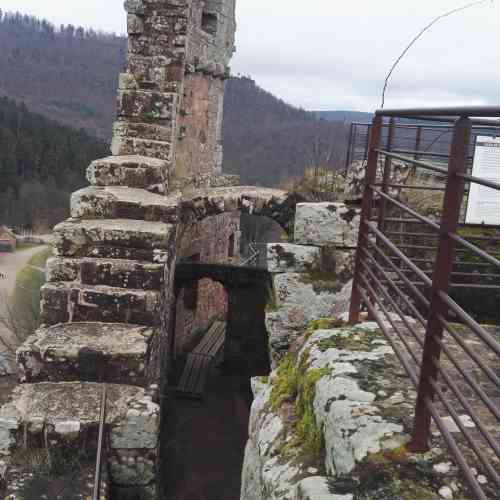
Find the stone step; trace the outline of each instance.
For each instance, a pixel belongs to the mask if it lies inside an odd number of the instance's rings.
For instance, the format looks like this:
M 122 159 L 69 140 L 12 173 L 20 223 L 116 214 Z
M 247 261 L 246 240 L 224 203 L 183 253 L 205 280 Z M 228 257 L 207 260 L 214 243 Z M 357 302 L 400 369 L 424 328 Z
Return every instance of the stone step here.
M 103 384 L 83 382 L 60 382 L 55 383 L 21 384 L 14 389 L 7 402 L 0 410 L 0 456 L 10 454 L 16 449 L 30 449 L 33 453 L 46 451 L 48 444 L 51 457 L 58 456 L 58 452 L 74 455 L 76 450 L 95 457 Z M 159 406 L 156 402 L 158 392 L 128 385 L 107 384 L 106 428 L 109 438 L 109 447 L 107 454 L 111 483 L 122 485 L 141 485 L 148 486 L 154 484 L 154 477 L 159 429 Z
M 95 322 L 135 324 L 151 326 L 158 325 L 160 318 L 161 291 L 149 291 L 134 289 L 125 289 L 100 285 L 94 286 L 63 282 L 45 284 L 41 290 L 41 323 L 47 325 L 70 322 Z
M 112 156 L 97 160 L 91 163 L 87 170 L 87 178 L 90 184 L 98 186 L 124 186 L 148 189 L 157 189 L 153 187 L 165 183 L 168 178 L 169 163 L 165 161 L 154 158 L 135 155 L 128 155 L 124 156 Z
M 118 137 L 114 136 L 111 148 L 113 154 L 119 156 L 136 155 L 155 158 L 166 161 L 170 164 L 172 161 L 172 144 L 168 142 L 148 139 L 143 139 L 131 137 Z
M 160 290 L 163 284 L 164 264 L 121 259 L 109 259 L 89 258 L 75 259 L 59 257 L 53 257 L 48 260 L 46 266 L 46 276 L 48 282 L 74 282 L 86 285 L 101 285 L 129 289 Z
M 66 323 L 38 329 L 17 351 L 17 360 L 21 381 L 25 383 L 44 382 L 66 382 L 75 381 L 102 382 L 145 386 L 147 382 L 147 365 L 149 348 L 155 335 L 154 328 L 135 325 L 100 323 Z
M 157 222 L 149 222 L 137 220 L 119 219 L 85 220 L 75 219 L 70 219 L 54 227 L 53 235 L 53 243 L 56 250 L 56 255 L 77 258 L 86 257 L 105 258 L 128 259 L 144 261 L 162 262 L 173 245 L 175 230 L 173 225 Z
M 178 217 L 179 197 L 175 196 L 168 197 L 151 193 L 143 189 L 123 187 L 98 187 L 94 186 L 82 189 L 72 194 L 71 199 L 71 214 L 72 218 L 93 219 L 128 219 L 177 223 Z
M 120 137 L 139 138 L 173 143 L 175 136 L 175 122 L 171 120 L 164 121 L 162 125 L 154 123 L 134 122 L 127 119 L 125 120 L 119 120 L 114 123 L 113 130 L 113 136 L 116 138 Z

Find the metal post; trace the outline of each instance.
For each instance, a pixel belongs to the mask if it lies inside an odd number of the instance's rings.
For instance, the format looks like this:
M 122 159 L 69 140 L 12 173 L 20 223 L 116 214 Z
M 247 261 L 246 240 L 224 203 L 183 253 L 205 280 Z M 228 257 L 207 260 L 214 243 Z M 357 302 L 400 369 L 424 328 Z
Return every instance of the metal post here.
M 455 123 L 442 213 L 440 239 L 434 269 L 429 315 L 427 324 L 415 417 L 414 431 L 412 440 L 409 446 L 412 451 L 419 452 L 428 450 L 430 438 L 431 414 L 427 406 L 427 402 L 433 402 L 435 395 L 435 391 L 431 382 L 437 380 L 438 373 L 436 365 L 440 358 L 441 352 L 440 344 L 443 337 L 443 327 L 437 316 L 447 316 L 447 307 L 439 297 L 439 292 L 448 293 L 450 285 L 455 247 L 455 241 L 449 237 L 450 233 L 457 233 L 461 208 L 464 195 L 465 181 L 456 174 L 467 173 L 469 143 L 471 131 L 471 122 L 467 117 L 462 117 Z
M 386 157 L 384 167 L 381 190 L 386 194 L 388 194 L 388 185 L 391 179 L 391 173 L 392 161 L 390 157 Z M 380 203 L 378 222 L 378 226 L 381 231 L 385 230 L 384 229 L 385 221 L 387 209 L 387 200 L 381 198 Z M 395 118 L 391 118 L 389 124 L 386 150 L 390 152 L 392 148 L 394 140 L 395 130 Z
M 422 140 L 422 127 L 420 124 L 417 129 L 416 135 L 415 150 L 416 151 L 420 151 L 421 144 Z M 420 156 L 417 152 L 414 157 L 417 161 L 420 157 Z
M 352 150 L 353 140 L 356 129 L 356 125 L 353 123 L 351 123 L 350 128 L 348 143 L 346 157 L 345 170 L 345 174 L 346 176 L 350 165 L 352 161 Z
M 365 183 L 358 240 L 358 244 L 356 256 L 356 261 L 349 315 L 349 322 L 352 324 L 359 322 L 361 306 L 361 296 L 357 287 L 361 283 L 360 276 L 362 268 L 362 249 L 367 243 L 369 230 L 365 222 L 371 218 L 373 205 L 373 192 L 370 186 L 376 182 L 377 168 L 379 154 L 376 150 L 380 146 L 383 121 L 382 117 L 377 115 L 373 120 L 370 136 L 370 144 L 365 179 Z
M 389 190 L 388 186 L 391 180 L 391 175 L 392 159 L 389 157 L 385 157 L 384 168 L 382 178 L 382 183 L 381 190 L 386 194 L 388 194 Z M 387 200 L 383 198 L 379 199 L 378 218 L 378 226 L 381 231 L 384 231 L 387 208 Z M 392 117 L 389 122 L 388 132 L 386 146 L 386 151 L 391 151 L 394 142 L 395 128 L 395 118 Z M 368 320 L 371 321 L 375 320 L 370 311 L 368 311 Z M 374 302 L 375 298 L 370 296 L 372 295 L 368 291 L 368 295 Z M 378 238 L 377 239 L 377 246 L 382 246 Z M 374 271 L 377 276 L 377 270 L 374 270 Z
M 369 156 L 370 134 L 371 136 L 371 127 L 372 126 L 368 125 L 366 127 L 366 139 L 363 157 L 363 161 L 367 160 L 368 154 Z

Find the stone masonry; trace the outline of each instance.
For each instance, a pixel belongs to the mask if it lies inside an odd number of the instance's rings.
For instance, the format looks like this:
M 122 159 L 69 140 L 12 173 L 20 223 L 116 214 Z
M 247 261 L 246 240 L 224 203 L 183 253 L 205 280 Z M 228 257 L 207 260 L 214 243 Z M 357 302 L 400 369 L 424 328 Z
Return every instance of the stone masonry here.
M 320 314 L 329 310 L 329 292 L 318 294 L 307 278 L 319 254 L 323 269 L 336 274 L 350 265 L 347 232 L 333 233 L 319 243 L 308 219 L 312 216 L 307 205 L 296 209 L 298 198 L 274 189 L 237 186 L 238 179 L 221 176 L 221 133 L 224 80 L 229 73 L 228 64 L 234 50 L 235 0 L 127 0 L 129 48 L 126 70 L 120 75 L 117 118 L 112 141 L 112 156 L 94 161 L 86 171 L 90 186 L 72 194 L 71 218 L 54 228 L 54 254 L 47 266 L 47 283 L 42 289 L 40 329 L 21 346 L 17 355 L 20 384 L 0 413 L 0 457 L 9 457 L 26 448 L 48 452 L 80 450 L 95 452 L 101 395 L 106 383 L 108 395 L 106 471 L 112 499 L 133 495 L 141 500 L 163 498 L 162 467 L 159 439 L 171 439 L 163 422 L 169 360 L 197 326 L 204 327 L 213 316 L 226 314 L 227 298 L 219 285 L 204 280 L 174 304 L 176 261 L 193 258 L 208 263 L 238 263 L 239 215 L 243 212 L 273 218 L 291 235 L 295 226 L 297 249 L 289 245 L 274 248 L 275 284 L 284 316 L 268 314 L 275 363 L 296 337 L 304 303 Z M 343 205 L 327 204 L 318 208 L 324 228 L 333 220 L 349 228 L 356 224 L 356 215 Z M 289 288 L 302 291 L 301 304 L 290 302 Z M 10 474 L 0 459 L 0 482 Z M 343 248 L 329 251 L 330 243 Z
M 217 223 L 191 221 L 187 230 L 180 224 L 183 193 L 200 188 L 235 185 L 236 178 L 220 178 L 222 157 L 221 135 L 224 81 L 229 73 L 228 64 L 234 50 L 235 0 L 125 0 L 129 38 L 127 66 L 119 79 L 116 120 L 111 148 L 113 156 L 93 161 L 86 174 L 91 186 L 75 193 L 71 200 L 71 217 L 54 229 L 54 257 L 48 261 L 47 282 L 42 291 L 41 328 L 20 347 L 17 358 L 21 383 L 0 412 L 0 455 L 7 456 L 21 448 L 92 448 L 96 442 L 102 386 L 108 385 L 107 462 L 111 494 L 118 498 L 129 489 L 142 499 L 160 497 L 159 480 L 160 392 L 164 391 L 168 355 L 169 335 L 173 335 L 171 321 L 174 274 L 178 243 L 186 232 L 204 232 L 221 243 L 199 251 L 208 260 L 227 250 L 230 237 L 239 238 L 235 216 L 221 215 Z M 207 285 L 199 287 L 205 296 L 211 295 Z M 210 314 L 221 305 L 214 304 L 205 314 Z

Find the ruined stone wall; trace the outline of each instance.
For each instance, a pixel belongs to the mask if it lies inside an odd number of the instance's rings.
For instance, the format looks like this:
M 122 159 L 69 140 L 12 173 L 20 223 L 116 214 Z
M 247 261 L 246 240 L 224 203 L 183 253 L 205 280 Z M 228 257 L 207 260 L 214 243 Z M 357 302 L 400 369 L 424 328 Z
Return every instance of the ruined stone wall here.
M 229 72 L 228 63 L 234 51 L 235 0 L 178 0 L 169 2 L 156 0 L 127 0 L 125 6 L 128 13 L 129 51 L 126 70 L 120 77 L 118 99 L 118 118 L 114 128 L 112 151 L 114 155 L 140 155 L 163 160 L 161 176 L 163 181 L 149 183 L 148 190 L 168 193 L 217 184 L 215 178 L 221 174 L 222 156 L 222 130 L 224 83 Z M 240 229 L 237 215 L 230 217 L 222 216 L 216 224 L 208 222 L 189 229 L 190 233 L 182 238 L 189 248 L 187 255 L 182 247 L 177 248 L 178 258 L 190 257 L 198 253 L 202 262 L 227 262 L 227 251 L 230 236 Z M 204 281 L 198 286 L 199 308 L 193 310 L 187 307 L 182 292 L 177 305 L 176 323 L 181 337 L 196 329 L 207 325 L 212 317 L 225 315 L 228 301 L 220 285 Z
M 118 118 L 115 124 L 112 151 L 114 155 L 140 155 L 162 159 L 168 162 L 163 181 L 168 191 L 172 175 L 176 180 L 171 187 L 180 188 L 187 185 L 208 185 L 211 177 L 219 174 L 222 161 L 222 127 L 224 80 L 229 73 L 228 64 L 234 50 L 235 22 L 234 18 L 235 0 L 218 1 L 210 0 L 180 0 L 168 2 L 156 0 L 127 0 L 124 5 L 128 13 L 129 50 L 126 70 L 120 75 L 118 97 Z
M 37 452 L 50 452 L 44 448 L 60 448 L 62 452 L 94 446 L 104 382 L 109 385 L 107 409 L 110 443 L 106 463 L 112 498 L 164 499 L 163 459 L 159 445 L 160 432 L 167 432 L 165 415 L 169 356 L 174 334 L 175 263 L 190 249 L 207 262 L 227 262 L 229 241 L 239 230 L 239 214 L 223 215 L 188 228 L 187 239 L 181 239 L 181 199 L 191 187 L 222 185 L 233 182 L 214 178 L 220 173 L 222 105 L 224 81 L 234 44 L 234 0 L 126 0 L 129 40 L 127 65 L 119 80 L 117 115 L 111 148 L 113 156 L 94 161 L 86 171 L 90 186 L 75 192 L 71 199 L 71 218 L 54 228 L 54 257 L 48 263 L 47 283 L 41 291 L 41 327 L 21 348 L 17 359 L 22 381 L 9 402 L 0 409 L 0 456 L 7 456 L 27 442 Z M 200 299 L 195 303 L 192 329 L 207 323 L 211 316 L 227 309 L 227 298 L 213 283 L 202 283 L 196 289 Z M 10 469 L 0 462 L 0 483 L 10 481 Z M 176 172 L 176 157 L 184 167 Z
M 210 263 L 235 263 L 239 262 L 240 220 L 240 212 L 232 212 L 207 218 L 200 222 L 187 226 L 182 232 L 182 237 L 179 247 L 178 258 Z M 220 284 L 208 279 L 204 279 L 197 283 L 192 285 L 196 290 L 187 287 L 180 292 L 177 303 L 176 324 L 176 351 L 181 352 L 185 346 L 188 346 L 192 336 L 201 330 L 207 328 L 214 318 L 225 318 L 227 313 L 228 299 L 224 287 Z M 196 298 L 196 306 L 194 309 L 191 298 L 194 294 Z

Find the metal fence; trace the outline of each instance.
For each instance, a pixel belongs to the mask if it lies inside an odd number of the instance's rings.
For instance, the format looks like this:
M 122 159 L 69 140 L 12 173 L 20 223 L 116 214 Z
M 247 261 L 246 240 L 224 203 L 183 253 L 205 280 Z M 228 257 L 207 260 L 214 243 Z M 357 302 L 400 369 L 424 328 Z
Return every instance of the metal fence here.
M 390 131 L 388 126 L 384 126 L 381 132 L 381 144 L 386 145 L 392 141 L 390 148 L 393 153 L 400 154 L 419 160 L 430 159 L 434 162 L 444 167 L 447 163 L 453 132 L 453 125 L 449 123 L 428 123 L 430 122 L 419 119 L 408 119 L 403 123 L 394 124 L 397 132 L 390 138 Z M 352 163 L 367 161 L 368 157 L 370 135 L 372 123 L 355 122 L 351 124 L 345 166 L 346 170 Z M 487 124 L 477 124 L 473 127 L 469 144 L 474 145 L 477 134 L 489 133 L 495 128 Z
M 428 450 L 433 438 L 432 421 L 441 434 L 470 488 L 471 497 L 486 500 L 491 491 L 500 492 L 500 328 L 483 326 L 474 312 L 453 294 L 459 289 L 494 294 L 500 289 L 500 250 L 494 251 L 500 237 L 499 228 L 482 226 L 464 232 L 464 210 L 470 186 L 476 184 L 500 191 L 500 184 L 487 179 L 474 177 L 470 174 L 476 136 L 482 134 L 500 135 L 500 108 L 469 108 L 378 111 L 371 125 L 353 124 L 350 146 L 350 161 L 366 158 L 367 164 L 354 282 L 350 310 L 350 323 L 357 323 L 364 308 L 368 309 L 368 317 L 376 321 L 388 339 L 417 390 L 413 434 L 409 447 L 414 452 Z M 409 165 L 413 171 L 412 182 L 402 185 L 393 182 L 395 163 Z M 433 196 L 438 210 L 429 215 L 416 202 L 423 196 Z M 487 477 L 488 483 L 478 479 L 478 473 Z M 427 175 L 434 176 L 434 182 L 425 182 Z M 411 149 L 407 141 L 414 141 Z

